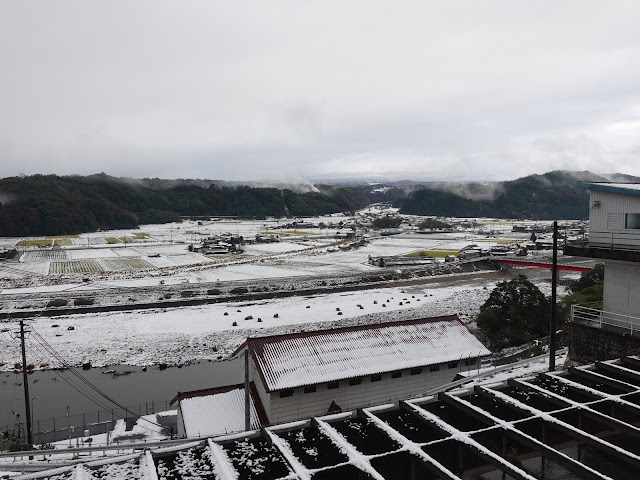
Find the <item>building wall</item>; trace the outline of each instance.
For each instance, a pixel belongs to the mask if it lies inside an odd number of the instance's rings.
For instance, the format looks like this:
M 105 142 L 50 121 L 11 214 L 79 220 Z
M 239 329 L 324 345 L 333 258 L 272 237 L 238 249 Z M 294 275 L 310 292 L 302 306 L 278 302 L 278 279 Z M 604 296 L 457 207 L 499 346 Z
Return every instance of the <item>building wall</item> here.
M 333 401 L 344 411 L 353 410 L 360 407 L 393 402 L 423 393 L 430 389 L 452 381 L 459 372 L 475 371 L 478 364 L 466 366 L 463 359 L 456 368 L 448 368 L 448 364 L 441 364 L 438 371 L 431 372 L 429 366 L 423 367 L 421 374 L 410 375 L 410 370 L 402 370 L 401 378 L 392 378 L 391 373 L 381 374 L 381 381 L 371 382 L 371 376 L 364 376 L 360 385 L 349 385 L 349 380 L 340 380 L 338 388 L 329 389 L 327 383 L 316 385 L 316 392 L 310 393 L 304 393 L 303 387 L 293 389 L 293 395 L 286 397 L 280 397 L 280 391 L 271 392 L 269 420 L 272 424 L 292 421 L 326 414 Z
M 267 393 L 253 358 L 250 354 L 249 356 L 249 380 L 254 382 L 259 396 L 264 408 L 265 412 L 271 423 L 270 406 L 270 395 Z M 241 370 L 239 383 L 244 383 L 245 368 L 244 364 L 245 354 L 246 349 L 237 354 L 241 359 Z
M 625 355 L 640 355 L 640 338 L 577 323 L 571 324 L 571 347 L 569 353 L 570 360 L 583 364 L 592 363 L 596 361 L 608 360 L 618 358 Z
M 176 438 L 186 438 L 186 434 L 183 420 L 181 407 L 180 402 L 178 402 L 177 409 L 177 433 L 178 437 Z
M 610 260 L 605 261 L 605 275 L 603 299 L 603 311 L 610 312 L 637 317 L 640 317 L 640 264 L 629 262 Z
M 625 229 L 625 213 L 640 213 L 640 197 L 636 196 L 617 194 L 592 190 L 590 194 L 589 235 L 589 242 L 596 244 L 618 245 L 622 246 L 627 245 L 640 247 L 640 229 Z M 593 205 L 599 202 L 599 206 Z

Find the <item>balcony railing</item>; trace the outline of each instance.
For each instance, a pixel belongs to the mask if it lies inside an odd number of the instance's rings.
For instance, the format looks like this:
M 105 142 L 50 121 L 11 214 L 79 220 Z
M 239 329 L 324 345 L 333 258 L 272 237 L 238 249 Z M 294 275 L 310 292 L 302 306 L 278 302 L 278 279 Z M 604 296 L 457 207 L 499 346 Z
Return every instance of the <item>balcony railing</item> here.
M 601 303 L 591 303 L 593 304 L 581 305 L 575 304 L 571 306 L 571 321 L 585 324 L 605 329 L 617 331 L 628 332 L 632 335 L 640 335 L 640 318 L 632 316 L 603 311 Z
M 588 234 L 577 239 L 566 242 L 570 245 L 582 247 L 592 247 L 625 250 L 640 250 L 640 231 L 636 232 L 632 232 L 618 231 L 614 232 L 608 231 L 594 231 L 590 230 Z

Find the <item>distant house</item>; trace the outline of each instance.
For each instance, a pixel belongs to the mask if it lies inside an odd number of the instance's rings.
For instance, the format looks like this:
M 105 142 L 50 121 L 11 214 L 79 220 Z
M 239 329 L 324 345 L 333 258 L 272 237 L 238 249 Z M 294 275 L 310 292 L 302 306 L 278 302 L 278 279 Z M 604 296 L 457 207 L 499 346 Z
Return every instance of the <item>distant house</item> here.
M 261 403 L 270 424 L 292 421 L 313 416 L 404 399 L 451 381 L 461 371 L 470 370 L 479 364 L 479 358 L 491 354 L 456 316 L 457 315 L 332 329 L 283 335 L 250 338 L 234 352 L 234 356 L 244 358 L 244 350 L 249 349 L 249 377 L 255 384 Z

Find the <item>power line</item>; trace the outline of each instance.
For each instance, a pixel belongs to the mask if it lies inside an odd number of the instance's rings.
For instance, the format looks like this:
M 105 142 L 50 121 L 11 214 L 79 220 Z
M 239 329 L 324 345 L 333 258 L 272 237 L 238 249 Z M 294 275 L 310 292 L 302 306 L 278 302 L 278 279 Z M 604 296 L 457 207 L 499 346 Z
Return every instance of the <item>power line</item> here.
M 62 366 L 66 367 L 68 372 L 72 374 L 101 396 L 113 404 L 117 406 L 133 417 L 136 417 L 148 423 L 163 429 L 168 428 L 162 425 L 136 414 L 107 394 L 77 372 L 76 372 L 74 368 L 65 361 L 62 357 L 36 330 L 32 328 L 32 333 L 38 342 L 44 347 L 47 352 L 59 361 Z
M 82 386 L 75 383 L 73 379 L 66 376 L 65 371 L 61 371 L 53 369 L 52 370 L 58 377 L 83 396 L 90 401 L 103 409 L 108 410 L 108 407 L 101 403 L 82 388 Z M 46 352 L 42 351 L 37 343 L 31 342 L 30 341 L 30 345 L 37 351 L 41 354 L 46 356 Z

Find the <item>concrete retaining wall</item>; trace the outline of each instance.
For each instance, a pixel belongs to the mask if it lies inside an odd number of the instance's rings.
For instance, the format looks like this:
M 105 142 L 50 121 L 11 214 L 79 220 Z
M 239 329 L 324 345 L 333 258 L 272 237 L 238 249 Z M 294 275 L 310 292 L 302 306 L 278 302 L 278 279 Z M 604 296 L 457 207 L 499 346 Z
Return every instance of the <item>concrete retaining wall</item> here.
M 640 337 L 631 336 L 620 332 L 615 332 L 577 323 L 572 323 L 571 328 L 569 358 L 573 361 L 586 364 L 597 361 L 614 359 L 627 355 L 640 355 Z

